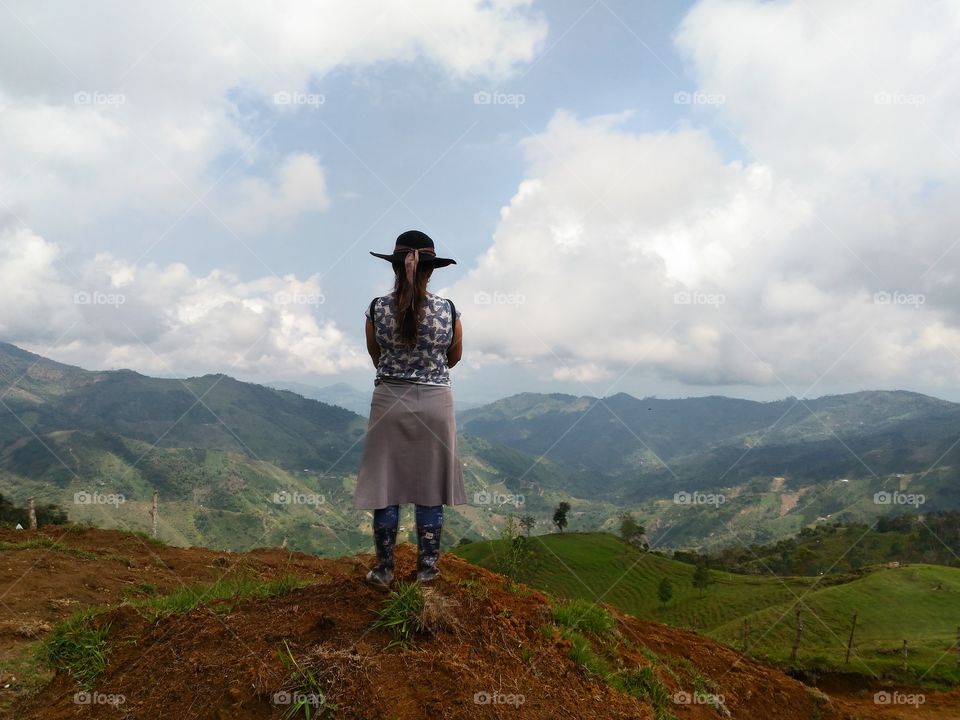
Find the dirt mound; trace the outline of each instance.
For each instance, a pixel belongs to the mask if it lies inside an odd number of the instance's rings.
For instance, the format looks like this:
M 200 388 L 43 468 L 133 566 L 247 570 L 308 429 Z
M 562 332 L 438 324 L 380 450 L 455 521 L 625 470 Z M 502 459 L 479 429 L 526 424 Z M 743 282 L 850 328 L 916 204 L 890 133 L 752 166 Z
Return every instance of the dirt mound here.
M 550 600 L 538 591 L 506 591 L 502 578 L 447 554 L 442 561 L 443 577 L 431 590 L 435 632 L 417 637 L 414 648 L 390 647 L 392 636 L 371 626 L 386 596 L 366 586 L 361 576 L 373 560 L 369 555 L 330 561 L 274 549 L 239 555 L 155 545 L 140 537 L 109 531 L 48 528 L 40 534 L 2 533 L 0 540 L 15 544 L 47 537 L 59 545 L 6 550 L 2 560 L 8 610 L 18 614 L 15 622 L 46 628 L 82 605 L 117 605 L 96 620 L 110 625 L 108 662 L 90 694 L 77 697 L 78 686 L 70 675 L 61 671 L 37 694 L 21 702 L 16 716 L 31 718 L 102 717 L 254 718 L 283 717 L 303 687 L 291 683 L 291 668 L 279 652 L 289 647 L 289 657 L 312 674 L 319 698 L 331 716 L 352 718 L 505 717 L 654 718 L 654 704 L 666 702 L 677 717 L 716 718 L 724 710 L 699 702 L 693 677 L 710 679 L 732 717 L 825 718 L 846 717 L 800 683 L 699 636 L 627 617 L 610 608 L 616 627 L 602 651 L 613 666 L 632 669 L 651 668 L 662 696 L 640 698 L 620 692 L 570 657 L 572 646 L 553 625 Z M 155 618 L 123 600 L 147 583 L 161 591 L 212 580 L 240 567 L 258 577 L 271 578 L 294 571 L 312 584 L 275 598 L 216 601 L 183 614 Z M 416 549 L 402 544 L 397 551 L 398 577 L 413 575 Z M 14 645 L 4 636 L 6 653 Z
M 282 718 L 291 708 L 289 702 L 309 695 L 329 717 L 350 718 L 656 718 L 658 707 L 680 718 L 852 719 L 861 716 L 853 704 L 845 706 L 777 671 L 696 634 L 626 616 L 607 606 L 615 627 L 602 638 L 583 633 L 609 669 L 624 671 L 635 680 L 632 695 L 615 689 L 591 667 L 590 655 L 577 655 L 577 640 L 561 637 L 548 596 L 525 588 L 508 589 L 503 578 L 446 553 L 441 559 L 442 577 L 429 591 L 432 631 L 415 636 L 413 647 L 391 646 L 392 635 L 373 626 L 386 595 L 367 586 L 362 575 L 374 560 L 369 554 L 332 561 L 276 549 L 237 554 L 159 546 L 138 537 L 112 531 L 47 529 L 39 537 L 56 538 L 65 547 L 3 550 L 4 604 L 23 621 L 49 626 L 84 604 L 113 605 L 94 622 L 109 625 L 107 665 L 89 694 L 77 697 L 78 685 L 67 672 L 59 672 L 35 694 L 19 700 L 11 715 L 23 718 Z M 276 597 L 218 600 L 181 614 L 157 617 L 128 602 L 131 590 L 150 582 L 163 591 L 216 579 L 239 568 L 265 580 L 294 572 L 311 584 Z M 397 548 L 398 578 L 413 577 L 416 548 L 403 544 Z M 32 638 L 7 634 L 0 638 L 6 653 L 49 632 L 49 627 Z M 0 533 L 0 542 L 20 543 L 39 534 Z M 708 705 L 708 695 L 723 702 Z
M 0 529 L 0 661 L 9 659 L 25 643 L 44 634 L 55 624 L 81 607 L 118 604 L 125 599 L 150 592 L 167 593 L 181 587 L 214 581 L 222 576 L 240 572 L 266 580 L 290 572 L 308 579 L 328 578 L 331 570 L 343 570 L 324 563 L 314 556 L 273 548 L 239 554 L 196 548 L 187 549 L 168 546 L 131 533 L 71 526 L 47 526 L 35 532 Z

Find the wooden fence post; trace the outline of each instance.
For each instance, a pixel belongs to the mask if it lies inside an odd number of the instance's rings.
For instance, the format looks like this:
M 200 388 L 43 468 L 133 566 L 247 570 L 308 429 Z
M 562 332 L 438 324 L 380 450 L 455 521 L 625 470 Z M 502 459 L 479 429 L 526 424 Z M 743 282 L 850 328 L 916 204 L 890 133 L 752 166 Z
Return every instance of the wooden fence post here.
M 849 662 L 854 639 L 854 634 L 857 621 L 857 612 L 853 612 L 851 627 L 846 651 L 845 664 L 848 664 Z
M 157 538 L 158 520 L 158 492 L 154 490 L 152 501 L 152 506 L 150 512 L 152 520 L 152 537 Z
M 906 671 L 908 666 L 908 641 L 904 638 L 902 647 L 903 665 L 903 670 Z
M 30 497 L 28 500 L 28 524 L 30 530 L 37 530 L 37 520 L 36 516 L 34 498 Z
M 790 659 L 791 663 L 795 663 L 803 629 L 803 622 L 800 605 L 798 604 L 796 608 L 796 619 L 797 629 L 791 652 Z

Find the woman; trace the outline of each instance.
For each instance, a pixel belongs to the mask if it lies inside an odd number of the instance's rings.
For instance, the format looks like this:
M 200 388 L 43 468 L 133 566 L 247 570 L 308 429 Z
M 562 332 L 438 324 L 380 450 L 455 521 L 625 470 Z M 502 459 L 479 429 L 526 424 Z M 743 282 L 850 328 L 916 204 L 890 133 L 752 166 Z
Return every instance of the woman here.
M 462 332 L 459 315 L 452 302 L 427 291 L 427 284 L 434 268 L 455 264 L 453 259 L 437 257 L 432 239 L 420 231 L 407 231 L 398 236 L 393 254 L 370 253 L 391 262 L 396 276 L 393 293 L 373 300 L 368 308 L 365 330 L 368 351 L 377 370 L 368 426 L 356 487 L 355 507 L 374 510 L 373 531 L 378 564 L 367 573 L 367 581 L 379 589 L 388 589 L 394 577 L 394 549 L 401 503 L 415 503 L 418 546 L 417 582 L 431 582 L 440 574 L 437 567 L 443 518 L 443 505 L 464 504 L 467 500 L 457 448 L 456 427 L 449 368 L 455 366 L 462 356 Z

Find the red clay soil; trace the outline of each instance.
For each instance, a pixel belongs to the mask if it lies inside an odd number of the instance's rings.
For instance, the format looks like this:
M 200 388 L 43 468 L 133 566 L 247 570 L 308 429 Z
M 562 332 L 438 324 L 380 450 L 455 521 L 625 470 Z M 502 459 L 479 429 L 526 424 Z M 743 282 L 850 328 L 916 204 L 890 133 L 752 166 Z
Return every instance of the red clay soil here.
M 284 717 L 289 707 L 272 701 L 296 690 L 278 652 L 286 642 L 298 664 L 314 673 L 329 709 L 324 717 L 404 720 L 424 718 L 655 718 L 651 703 L 616 691 L 569 658 L 570 643 L 542 629 L 552 622 L 549 599 L 537 591 L 506 592 L 503 578 L 446 553 L 441 559 L 442 577 L 429 590 L 433 632 L 418 634 L 413 648 L 389 647 L 392 638 L 383 630 L 370 628 L 386 595 L 367 586 L 362 576 L 373 560 L 369 554 L 329 561 L 279 549 L 239 554 L 156 546 L 136 537 L 110 531 L 86 530 L 64 534 L 60 542 L 101 555 L 121 555 L 123 560 L 76 558 L 57 551 L 13 550 L 0 552 L 2 603 L 22 621 L 51 624 L 82 605 L 119 603 L 137 582 L 152 582 L 162 590 L 212 580 L 240 566 L 264 579 L 293 572 L 313 583 L 279 598 L 221 601 L 185 614 L 155 619 L 125 603 L 99 617 L 110 622 L 108 665 L 94 687 L 99 699 L 122 696 L 123 704 L 76 704 L 74 678 L 61 672 L 35 694 L 19 700 L 9 716 L 21 718 L 209 718 L 238 720 Z M 694 674 L 713 680 L 730 717 L 739 719 L 850 720 L 857 718 L 946 718 L 952 716 L 873 714 L 874 705 L 852 697 L 832 698 L 716 642 L 689 632 L 632 618 L 607 607 L 617 621 L 612 642 L 594 644 L 612 668 L 641 668 L 651 665 L 666 689 L 666 709 L 681 720 L 725 717 L 719 710 L 701 702 L 676 702 L 694 696 Z M 415 547 L 403 544 L 397 548 L 398 578 L 410 578 L 415 566 Z M 17 633 L 0 638 L 6 653 L 26 639 Z M 23 541 L 24 534 L 0 533 L 0 541 Z M 64 530 L 46 529 L 55 538 Z M 937 697 L 951 703 L 957 695 Z
M 46 526 L 37 531 L 19 531 L 0 529 L 0 543 L 20 544 L 48 540 L 95 557 L 80 557 L 52 548 L 0 550 L 0 661 L 8 659 L 24 644 L 46 633 L 51 626 L 84 606 L 117 604 L 126 598 L 145 595 L 137 588 L 149 583 L 163 595 L 181 587 L 209 582 L 237 572 L 265 579 L 289 573 L 309 579 L 330 579 L 330 571 L 341 571 L 313 556 L 272 547 L 241 554 L 197 548 L 184 549 L 156 543 L 130 533 L 73 526 Z

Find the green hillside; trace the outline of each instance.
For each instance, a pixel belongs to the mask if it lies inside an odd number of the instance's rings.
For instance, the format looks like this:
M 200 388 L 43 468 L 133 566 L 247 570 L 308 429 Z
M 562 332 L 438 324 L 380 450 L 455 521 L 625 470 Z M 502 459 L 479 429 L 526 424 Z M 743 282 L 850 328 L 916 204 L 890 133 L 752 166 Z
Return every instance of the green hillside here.
M 640 552 L 610 533 L 566 533 L 532 536 L 529 543 L 535 555 L 529 573 L 523 576 L 524 582 L 561 596 L 605 601 L 633 615 L 701 631 L 706 631 L 749 613 L 786 601 L 806 591 L 817 581 L 812 578 L 778 578 L 711 572 L 712 583 L 702 596 L 691 584 L 694 566 L 651 553 Z M 503 541 L 473 543 L 455 548 L 454 552 L 472 563 L 495 570 L 497 555 L 503 552 Z M 675 595 L 665 609 L 661 607 L 656 593 L 661 578 L 669 578 Z
M 861 523 L 824 523 L 802 528 L 798 535 L 771 544 L 731 545 L 716 552 L 701 556 L 694 552 L 674 551 L 674 558 L 686 562 L 706 562 L 709 566 L 743 574 L 810 575 L 852 572 L 867 566 L 896 562 L 920 563 L 960 567 L 960 557 L 956 554 L 960 545 L 960 512 L 905 514 L 880 518 L 874 526 Z
M 844 656 L 852 614 L 858 612 L 855 650 L 848 668 L 869 675 L 898 675 L 903 663 L 901 652 L 904 639 L 908 641 L 908 677 L 914 680 L 960 680 L 954 645 L 960 620 L 960 569 L 928 565 L 912 565 L 904 567 L 876 569 L 864 577 L 847 584 L 819 589 L 802 599 L 802 612 L 806 619 L 798 659 L 800 663 L 820 667 L 844 667 Z M 785 603 L 747 615 L 756 643 L 750 652 L 780 661 L 787 661 L 796 629 L 793 603 Z M 742 621 L 736 620 L 710 631 L 712 636 L 732 644 L 738 640 Z
M 739 485 L 722 487 L 709 491 L 724 496 L 724 503 L 699 505 L 674 503 L 673 494 L 633 502 L 623 501 L 620 508 L 631 510 L 646 527 L 654 545 L 665 547 L 696 548 L 702 551 L 715 551 L 724 547 L 761 545 L 799 534 L 807 527 L 838 522 L 872 524 L 880 519 L 906 512 L 951 511 L 960 506 L 960 485 L 954 478 L 954 466 L 933 468 L 921 473 L 898 473 L 874 477 L 852 477 L 816 481 L 798 488 L 787 488 L 785 477 L 759 477 Z M 925 497 L 921 506 L 880 504 L 874 501 L 878 493 L 891 491 Z M 616 527 L 616 518 L 612 519 L 599 529 L 612 530 Z M 819 572 L 811 568 L 793 572 Z
M 648 496 L 668 479 L 701 482 L 685 489 L 709 486 L 729 470 L 735 479 L 744 480 L 758 474 L 819 476 L 824 468 L 830 471 L 823 477 L 837 477 L 863 468 L 836 438 L 858 443 L 857 456 L 870 458 L 873 470 L 878 473 L 915 469 L 912 465 L 935 462 L 934 450 L 950 447 L 943 442 L 956 439 L 960 405 L 917 393 L 902 391 L 868 391 L 802 400 L 795 398 L 762 402 L 716 396 L 675 399 L 635 398 L 623 392 L 603 399 L 557 394 L 522 393 L 457 415 L 463 430 L 534 455 L 542 454 L 575 467 L 604 474 L 607 480 L 593 487 L 596 495 L 627 490 Z M 731 467 L 747 447 L 755 449 L 739 463 Z M 643 484 L 628 482 L 641 476 Z M 893 449 L 910 452 L 891 453 Z
M 64 508 L 72 521 L 141 532 L 150 529 L 149 509 L 154 490 L 160 495 L 159 537 L 169 543 L 244 551 L 261 545 L 278 545 L 332 557 L 371 549 L 368 512 L 353 509 L 353 492 L 368 420 L 352 412 L 287 391 L 277 390 L 219 375 L 179 379 L 151 378 L 132 371 L 88 371 L 52 361 L 0 342 L 0 392 L 5 394 L 0 419 L 0 492 L 21 508 L 29 497 Z M 487 496 L 490 500 L 451 508 L 446 515 L 446 539 L 496 536 L 507 512 L 517 508 L 499 498 L 523 498 L 519 505 L 546 526 L 555 503 L 567 497 L 565 487 L 583 487 L 588 479 L 584 474 L 483 439 L 460 436 L 459 441 L 469 499 Z M 613 513 L 614 508 L 601 502 L 581 508 L 575 527 L 595 526 Z M 276 502 L 277 493 L 309 495 L 311 502 Z M 77 495 L 120 498 L 117 502 L 74 502 Z M 410 508 L 404 509 L 404 523 L 410 536 Z
M 799 533 L 804 527 L 837 520 L 869 523 L 898 509 L 873 502 L 875 492 L 897 490 L 925 495 L 924 511 L 960 508 L 960 445 L 955 446 L 958 405 L 911 392 L 863 392 L 798 402 L 793 398 L 766 404 L 721 397 L 640 400 L 622 393 L 604 399 L 525 393 L 459 414 L 458 430 L 469 502 L 448 511 L 447 539 L 496 537 L 508 512 L 533 515 L 538 533 L 550 527 L 553 506 L 570 502 L 570 531 L 614 530 L 621 511 L 629 510 L 646 526 L 652 545 L 715 550 L 732 545 L 764 544 Z M 160 533 L 167 542 L 239 549 L 270 542 L 328 555 L 368 549 L 368 514 L 354 511 L 350 498 L 368 420 L 342 408 L 222 375 L 178 379 L 149 377 L 128 370 L 89 371 L 52 361 L 0 342 L 0 393 L 5 394 L 0 420 L 0 490 L 21 506 L 29 496 L 65 507 L 72 519 L 142 530 L 150 520 L 143 510 L 156 489 L 164 503 Z M 323 494 L 329 503 L 319 508 L 279 508 L 264 499 L 285 488 Z M 74 492 L 124 493 L 129 505 L 117 508 L 71 506 Z M 724 494 L 719 506 L 676 503 L 673 494 L 707 488 Z M 840 564 L 844 572 L 857 557 L 853 554 Z M 502 502 L 502 498 L 522 497 L 523 503 Z M 940 563 L 936 554 L 918 559 Z M 790 572 L 816 572 L 811 565 Z M 862 458 L 876 474 L 865 472 Z M 831 432 L 843 433 L 843 444 Z
M 894 570 L 877 569 L 862 577 L 774 577 L 710 571 L 711 584 L 701 593 L 691 585 L 695 566 L 650 553 L 643 553 L 607 533 L 566 533 L 530 537 L 528 543 L 534 555 L 529 570 L 519 579 L 556 595 L 608 603 L 636 616 L 695 630 L 739 647 L 744 617 L 750 622 L 752 646 L 750 652 L 786 663 L 795 632 L 794 603 L 803 602 L 806 627 L 798 656 L 798 665 L 814 670 L 833 669 L 926 682 L 960 682 L 955 657 L 948 652 L 960 623 L 960 569 L 925 565 L 910 566 Z M 496 570 L 506 547 L 502 540 L 468 544 L 453 551 L 471 562 Z M 853 610 L 860 612 L 856 642 L 856 655 L 849 666 L 844 665 L 843 653 Z M 673 597 L 663 608 L 658 599 L 658 586 L 664 577 L 672 583 Z M 911 649 L 906 673 L 899 652 L 905 637 Z

